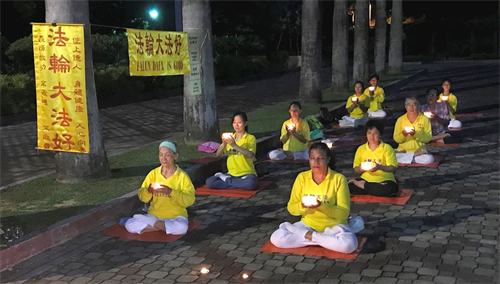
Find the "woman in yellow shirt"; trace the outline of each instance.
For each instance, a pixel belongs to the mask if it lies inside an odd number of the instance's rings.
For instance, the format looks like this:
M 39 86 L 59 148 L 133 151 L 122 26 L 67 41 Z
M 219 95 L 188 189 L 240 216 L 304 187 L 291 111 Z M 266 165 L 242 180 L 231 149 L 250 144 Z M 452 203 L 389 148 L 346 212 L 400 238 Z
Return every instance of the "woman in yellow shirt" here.
M 312 145 L 309 151 L 309 162 L 311 170 L 299 174 L 295 180 L 287 207 L 290 214 L 302 217 L 300 221 L 293 224 L 287 222 L 280 224 L 279 229 L 274 232 L 270 239 L 273 244 L 280 248 L 294 248 L 312 245 L 318 245 L 331 250 L 346 253 L 354 252 L 358 245 L 357 239 L 348 222 L 350 211 L 350 197 L 346 177 L 332 169 L 334 165 L 334 158 L 332 153 L 324 143 L 317 143 Z
M 395 151 L 390 145 L 383 142 L 380 138 L 383 134 L 384 126 L 382 122 L 374 120 L 370 120 L 366 125 L 366 131 L 367 143 L 358 147 L 354 159 L 353 168 L 356 173 L 362 175 L 360 180 L 353 179 L 348 181 L 350 193 L 355 194 L 367 194 L 377 196 L 386 196 L 384 197 L 396 196 L 398 192 L 398 187 L 393 173 L 395 172 L 398 166 Z
M 442 85 L 443 91 L 439 96 L 438 102 L 442 102 L 447 104 L 449 111 L 450 121 L 448 127 L 448 128 L 453 129 L 460 128 L 462 127 L 462 123 L 458 120 L 455 118 L 454 113 L 456 112 L 458 103 L 457 98 L 454 94 L 450 92 L 451 84 L 451 80 L 449 79 L 445 79 L 442 81 Z
M 420 112 L 420 108 L 418 100 L 414 97 L 410 97 L 405 99 L 405 106 L 407 113 L 397 119 L 394 129 L 393 138 L 399 145 L 396 152 L 396 157 L 399 163 L 403 163 L 407 164 L 412 163 L 428 164 L 434 162 L 434 157 L 426 151 L 426 144 L 432 139 L 432 130 L 430 120 L 425 115 Z
M 383 118 L 386 116 L 386 112 L 382 108 L 381 104 L 385 99 L 385 93 L 382 88 L 378 86 L 379 76 L 375 74 L 370 76 L 370 87 L 365 89 L 363 94 L 368 97 L 370 102 L 370 106 L 367 112 L 370 118 Z
M 188 216 L 186 208 L 192 205 L 195 200 L 195 189 L 187 173 L 177 166 L 175 162 L 179 155 L 176 143 L 171 141 L 163 141 L 159 147 L 159 159 L 161 166 L 151 171 L 146 177 L 138 193 L 139 198 L 143 203 L 152 202 L 148 210 L 148 214 L 136 214 L 131 218 L 126 221 L 124 225 L 128 232 L 141 234 L 145 232 L 161 230 L 169 234 L 179 235 L 187 233 L 188 227 Z
M 254 136 L 248 133 L 247 118 L 245 112 L 236 112 L 232 118 L 232 125 L 235 132 L 228 137 L 222 136 L 222 144 L 217 151 L 215 155 L 219 156 L 224 154 L 228 154 L 227 163 L 228 173 L 224 174 L 219 172 L 206 180 L 206 184 L 209 188 L 216 189 L 224 189 L 237 188 L 251 190 L 258 186 L 258 178 L 254 166 L 253 161 L 256 151 L 256 140 Z
M 343 116 L 339 122 L 339 126 L 344 127 L 356 127 L 365 125 L 368 120 L 369 120 L 368 116 L 367 111 L 370 105 L 370 101 L 363 93 L 364 84 L 360 81 L 357 81 L 354 86 L 355 93 L 347 99 L 346 108 L 349 113 L 349 116 Z
M 282 160 L 286 159 L 305 160 L 309 159 L 309 153 L 307 147 L 307 143 L 310 139 L 310 129 L 307 121 L 301 119 L 300 116 L 302 110 L 300 102 L 293 101 L 289 106 L 290 119 L 285 121 L 282 126 L 280 140 L 283 144 L 283 149 L 271 150 L 268 155 L 271 160 Z

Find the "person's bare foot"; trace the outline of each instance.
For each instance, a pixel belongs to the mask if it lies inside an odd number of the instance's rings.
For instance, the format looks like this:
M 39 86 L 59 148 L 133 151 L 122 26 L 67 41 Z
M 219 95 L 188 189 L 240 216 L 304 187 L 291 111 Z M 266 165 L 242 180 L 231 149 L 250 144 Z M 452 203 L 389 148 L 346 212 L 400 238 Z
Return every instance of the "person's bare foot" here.
M 414 155 L 415 157 L 418 156 L 428 154 L 427 150 L 423 149 L 417 149 L 419 150 L 415 151 Z
M 352 179 L 347 182 L 350 184 L 354 184 L 356 187 L 364 189 L 365 182 L 363 181 Z

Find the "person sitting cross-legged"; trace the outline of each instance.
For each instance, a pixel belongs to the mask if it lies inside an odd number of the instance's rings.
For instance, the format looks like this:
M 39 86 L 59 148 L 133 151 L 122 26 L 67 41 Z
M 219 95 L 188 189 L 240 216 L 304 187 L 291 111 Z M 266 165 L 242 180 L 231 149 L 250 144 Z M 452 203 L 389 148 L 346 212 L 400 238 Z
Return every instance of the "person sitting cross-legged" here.
M 349 116 L 343 116 L 339 123 L 339 127 L 356 127 L 365 125 L 368 120 L 369 120 L 367 111 L 370 105 L 370 100 L 363 94 L 363 90 L 364 86 L 362 81 L 357 81 L 354 86 L 355 93 L 347 99 L 346 108 L 349 113 Z
M 455 117 L 455 113 L 457 109 L 458 101 L 456 96 L 450 91 L 451 85 L 451 80 L 449 79 L 444 79 L 442 82 L 442 87 L 443 91 L 439 96 L 438 102 L 442 102 L 447 104 L 449 112 L 450 122 L 448 126 L 448 128 L 453 129 L 458 129 L 462 127 L 462 123 L 458 120 Z
M 430 119 L 432 131 L 432 135 L 431 142 L 433 141 L 443 143 L 456 143 L 460 142 L 458 132 L 453 135 L 447 131 L 450 120 L 448 107 L 446 103 L 437 102 L 438 96 L 438 90 L 434 88 L 430 88 L 427 93 L 427 104 L 421 106 L 420 109 L 422 113 Z
M 272 234 L 270 239 L 271 243 L 280 248 L 295 248 L 313 245 L 318 245 L 331 250 L 344 253 L 351 253 L 357 249 L 358 241 L 347 221 L 350 213 L 350 197 L 346 177 L 333 170 L 334 162 L 333 154 L 324 143 L 317 143 L 312 145 L 310 149 L 309 162 L 311 170 L 300 173 L 295 180 L 287 207 L 290 214 L 302 217 L 300 221 L 293 224 L 286 222 L 280 224 L 279 229 Z
M 368 97 L 369 105 L 368 114 L 370 118 L 383 118 L 387 116 L 386 112 L 382 108 L 382 103 L 385 99 L 385 93 L 383 89 L 378 84 L 379 80 L 379 76 L 375 74 L 370 76 L 370 87 L 366 88 L 363 94 Z

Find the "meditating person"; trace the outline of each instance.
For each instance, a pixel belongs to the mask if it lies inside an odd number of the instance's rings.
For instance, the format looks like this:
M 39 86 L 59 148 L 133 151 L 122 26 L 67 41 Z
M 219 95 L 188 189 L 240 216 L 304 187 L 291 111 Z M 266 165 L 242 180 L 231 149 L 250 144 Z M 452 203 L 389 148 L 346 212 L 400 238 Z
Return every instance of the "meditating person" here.
M 303 160 L 307 160 L 309 156 L 308 148 L 307 144 L 310 139 L 310 129 L 308 123 L 300 117 L 302 109 L 301 104 L 294 100 L 289 106 L 290 119 L 285 121 L 282 126 L 280 140 L 283 144 L 283 148 L 271 151 L 267 154 L 271 160 L 282 160 L 286 159 Z
M 125 227 L 128 232 L 141 234 L 146 232 L 162 230 L 167 234 L 181 235 L 186 233 L 188 229 L 188 216 L 186 208 L 192 205 L 195 200 L 195 189 L 187 173 L 174 163 L 179 156 L 178 147 L 176 143 L 171 141 L 163 141 L 159 147 L 159 159 L 161 166 L 149 172 L 142 184 L 138 194 L 139 199 L 145 203 L 151 202 L 147 214 L 136 214 L 125 222 Z
M 370 105 L 370 99 L 365 99 L 367 98 L 363 93 L 364 85 L 361 81 L 357 81 L 354 86 L 355 93 L 347 99 L 346 108 L 349 113 L 349 116 L 343 116 L 339 123 L 339 127 L 356 127 L 365 125 L 368 120 L 369 120 L 367 111 Z
M 366 88 L 363 94 L 369 98 L 370 106 L 367 112 L 370 118 L 383 118 L 386 116 L 386 112 L 382 108 L 381 104 L 385 98 L 385 93 L 383 89 L 379 85 L 378 87 L 379 76 L 375 74 L 370 76 L 370 87 Z
M 445 79 L 442 81 L 442 85 L 443 91 L 439 96 L 438 102 L 442 102 L 447 104 L 449 112 L 450 122 L 448 126 L 449 129 L 458 129 L 462 127 L 462 123 L 459 120 L 455 119 L 454 115 L 457 109 L 457 98 L 454 94 L 450 92 L 451 84 L 451 80 L 449 79 Z
M 272 234 L 270 239 L 271 243 L 280 248 L 295 248 L 313 245 L 318 245 L 333 251 L 348 253 L 355 251 L 358 245 L 357 239 L 347 221 L 350 213 L 350 197 L 346 177 L 334 170 L 334 159 L 333 154 L 324 143 L 317 143 L 312 145 L 310 149 L 309 162 L 311 170 L 300 173 L 295 180 L 287 208 L 290 214 L 302 217 L 300 221 L 293 224 L 286 222 L 280 224 L 279 229 Z
M 446 103 L 437 102 L 438 96 L 438 90 L 434 88 L 430 88 L 427 93 L 427 104 L 421 106 L 420 110 L 423 114 L 429 118 L 431 123 L 432 133 L 431 141 L 439 142 L 444 143 L 453 143 L 451 138 L 451 134 L 447 132 L 449 123 L 450 121 L 448 108 Z
M 396 122 L 394 129 L 393 138 L 399 145 L 396 152 L 396 157 L 399 163 L 403 163 L 407 164 L 411 163 L 428 164 L 434 162 L 434 157 L 426 151 L 426 145 L 431 139 L 432 133 L 430 120 L 423 114 L 419 110 L 419 103 L 415 97 L 410 97 L 405 99 L 405 106 L 407 113 L 399 117 Z
M 224 154 L 228 154 L 227 163 L 228 174 L 217 173 L 206 180 L 207 187 L 214 189 L 227 189 L 236 188 L 248 190 L 255 189 L 258 184 L 258 180 L 253 161 L 256 151 L 256 138 L 252 135 L 248 133 L 247 117 L 244 112 L 236 112 L 232 118 L 232 125 L 235 132 L 233 134 L 229 133 L 222 134 L 222 143 L 215 155 L 220 156 Z
M 355 154 L 353 166 L 354 172 L 361 175 L 361 180 L 353 179 L 348 181 L 350 194 L 370 195 L 389 197 L 397 195 L 399 189 L 395 179 L 394 174 L 398 166 L 395 151 L 389 144 L 384 143 L 380 138 L 383 134 L 384 126 L 381 121 L 371 120 L 366 125 L 366 137 L 368 141 L 366 144 L 359 146 Z

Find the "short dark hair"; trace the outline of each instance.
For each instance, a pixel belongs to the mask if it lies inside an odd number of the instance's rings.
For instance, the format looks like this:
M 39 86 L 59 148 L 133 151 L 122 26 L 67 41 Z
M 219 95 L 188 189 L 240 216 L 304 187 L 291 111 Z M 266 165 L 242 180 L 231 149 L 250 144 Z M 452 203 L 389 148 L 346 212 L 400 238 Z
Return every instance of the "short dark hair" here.
M 427 89 L 427 93 L 426 91 L 427 96 L 431 95 L 431 93 L 437 95 L 439 94 L 439 92 L 437 88 L 431 88 Z
M 379 80 L 379 76 L 376 74 L 372 74 L 371 76 L 370 74 L 369 80 L 373 79 L 374 77 L 378 82 Z
M 364 87 L 364 83 L 361 81 L 356 81 L 354 85 L 354 88 L 357 84 L 361 84 L 362 90 Z
M 301 111 L 302 109 L 300 102 L 296 101 L 292 101 L 290 104 L 288 109 L 290 109 L 290 107 L 294 105 L 300 109 Z
M 383 132 L 385 127 L 382 121 L 378 120 L 369 120 L 366 124 L 366 133 L 370 130 L 374 128 L 377 129 L 381 137 L 383 134 Z
M 240 116 L 242 120 L 246 123 L 248 120 L 246 113 L 241 111 L 237 111 L 239 112 L 235 112 L 232 117 L 231 122 L 234 122 L 234 120 L 236 116 Z M 248 132 L 248 125 L 245 126 L 245 131 Z
M 331 170 L 335 170 L 335 158 L 332 150 L 330 150 L 326 144 L 322 143 L 314 143 L 309 149 L 309 156 L 311 152 L 314 149 L 322 151 L 329 160 L 328 165 L 328 166 Z
M 441 84 L 444 84 L 446 81 L 450 83 L 451 85 L 452 83 L 451 79 L 447 78 L 445 78 L 443 79 Z

